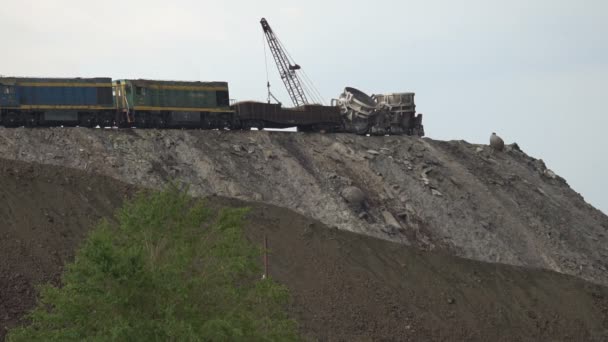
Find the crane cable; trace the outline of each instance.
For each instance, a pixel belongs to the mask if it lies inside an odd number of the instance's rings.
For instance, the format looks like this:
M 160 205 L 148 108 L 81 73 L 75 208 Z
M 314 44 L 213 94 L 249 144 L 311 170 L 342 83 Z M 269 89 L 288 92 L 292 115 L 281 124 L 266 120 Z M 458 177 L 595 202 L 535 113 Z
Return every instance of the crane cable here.
M 324 100 L 320 93 L 314 85 L 310 79 L 302 69 L 300 69 L 303 76 L 302 80 L 306 88 L 306 93 L 312 98 L 314 102 L 317 102 L 324 105 Z M 295 64 L 293 57 L 289 53 L 280 39 L 277 36 L 276 38 L 278 42 L 289 59 L 289 62 Z
M 311 88 L 314 89 L 314 85 L 311 86 L 311 83 L 309 79 L 302 78 L 301 81 L 302 81 L 304 90 L 306 94 L 310 97 L 313 102 L 319 102 L 320 100 L 312 90 L 311 92 Z M 289 60 L 290 64 L 296 64 L 295 61 L 288 51 L 285 47 L 281 40 L 277 37 L 277 40 L 283 50 L 287 56 Z M 299 70 L 303 73 L 303 69 L 299 69 Z M 296 76 L 297 78 L 297 73 Z
M 305 72 L 303 69 L 301 69 L 303 77 L 311 84 L 312 89 L 314 92 L 317 98 L 317 102 L 318 102 L 321 104 L 325 104 L 325 100 L 318 90 L 314 85 L 314 84 L 307 74 Z
M 320 104 L 324 104 L 325 100 L 303 69 L 300 69 L 302 76 L 301 80 L 302 84 L 301 85 L 305 93 L 310 97 L 313 102 Z M 268 66 L 266 47 L 266 35 L 267 34 L 263 33 L 263 42 L 265 65 L 267 84 L 268 95 L 267 98 L 269 104 L 271 98 L 275 99 L 278 103 L 278 101 L 271 92 L 270 89 Z M 289 53 L 280 39 L 275 35 L 275 38 L 280 47 L 286 54 L 290 65 L 295 65 L 295 62 L 293 58 Z M 297 79 L 298 75 L 297 74 L 294 69 L 294 73 Z
M 263 37 L 263 46 L 264 52 L 265 68 L 267 84 L 267 92 L 268 90 L 267 99 L 268 103 L 270 103 L 271 94 L 270 91 L 269 75 L 268 68 L 267 56 L 266 47 L 266 37 L 264 33 L 262 33 Z

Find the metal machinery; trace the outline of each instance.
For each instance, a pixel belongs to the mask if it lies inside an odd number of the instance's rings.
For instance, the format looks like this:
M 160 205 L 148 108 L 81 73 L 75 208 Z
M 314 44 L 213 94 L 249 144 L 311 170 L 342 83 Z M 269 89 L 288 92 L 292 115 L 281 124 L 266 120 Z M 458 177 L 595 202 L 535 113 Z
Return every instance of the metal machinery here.
M 359 134 L 386 135 L 384 134 L 403 134 L 420 136 L 424 136 L 424 130 L 422 124 L 422 114 L 416 115 L 414 99 L 414 93 L 396 93 L 370 96 L 357 89 L 350 87 L 346 87 L 338 99 L 332 99 L 332 105 L 339 107 L 341 113 L 343 117 L 344 125 L 347 131 Z
M 338 99 L 332 99 L 332 105 L 339 107 L 341 114 L 342 112 L 345 128 L 347 130 L 359 134 L 367 134 L 370 128 L 370 121 L 375 115 L 378 106 L 374 99 L 361 91 L 351 87 L 346 87 L 343 93 L 339 97 Z
M 299 70 L 302 68 L 297 64 L 292 62 L 288 57 L 288 55 L 265 18 L 262 18 L 260 22 L 262 26 L 268 45 L 276 64 L 281 78 L 290 96 L 294 106 L 299 106 L 309 104 L 308 100 L 301 82 L 295 70 Z M 270 84 L 267 82 L 269 97 L 275 97 L 270 92 Z
M 409 93 L 398 93 L 374 95 L 372 96 L 378 105 L 380 112 L 386 116 L 384 121 L 388 126 L 390 134 L 403 134 L 420 136 L 424 136 L 424 129 L 422 123 L 422 114 L 416 115 L 416 108 L 414 100 L 415 93 L 407 92 Z
M 423 116 L 415 114 L 414 93 L 397 93 L 369 96 L 360 90 L 350 87 L 346 87 L 338 99 L 332 99 L 331 107 L 338 107 L 342 116 L 342 125 L 344 131 L 362 134 L 382 135 L 389 134 L 403 134 L 423 136 L 424 132 L 421 122 Z M 304 78 L 300 79 L 296 72 L 302 68 L 292 60 L 268 23 L 263 17 L 260 22 L 277 67 L 281 78 L 295 107 L 299 107 L 310 104 L 308 100 L 310 98 L 321 104 L 320 95 L 308 79 L 308 83 L 302 82 L 307 80 L 306 75 L 301 71 Z M 270 84 L 267 79 L 269 105 L 271 98 L 277 99 L 270 91 Z M 264 106 L 256 106 L 258 111 Z M 310 92 L 310 88 L 315 92 Z

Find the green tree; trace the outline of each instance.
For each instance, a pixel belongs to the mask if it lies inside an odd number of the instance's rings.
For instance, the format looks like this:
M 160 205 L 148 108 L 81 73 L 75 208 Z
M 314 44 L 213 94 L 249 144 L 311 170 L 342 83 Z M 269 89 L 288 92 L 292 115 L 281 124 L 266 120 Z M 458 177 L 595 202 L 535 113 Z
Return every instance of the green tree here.
M 117 225 L 104 221 L 91 233 L 64 274 L 61 287 L 42 286 L 38 307 L 30 314 L 31 322 L 28 326 L 17 328 L 9 332 L 8 341 L 25 341 L 40 340 L 51 341 L 82 340 L 105 341 L 279 341 L 298 340 L 295 323 L 287 317 L 284 310 L 288 299 L 288 290 L 270 279 L 260 280 L 259 250 L 245 239 L 242 227 L 247 209 L 226 208 L 214 213 L 199 200 L 194 200 L 173 185 L 163 192 L 142 192 L 117 212 Z

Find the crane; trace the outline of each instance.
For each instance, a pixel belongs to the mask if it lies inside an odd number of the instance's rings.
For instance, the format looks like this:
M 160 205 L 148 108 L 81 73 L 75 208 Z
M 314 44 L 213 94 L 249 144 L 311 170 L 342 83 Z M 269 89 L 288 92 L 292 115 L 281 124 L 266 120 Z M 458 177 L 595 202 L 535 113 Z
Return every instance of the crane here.
M 296 71 L 301 70 L 301 66 L 295 63 L 275 34 L 265 18 L 262 18 L 260 22 L 270 50 L 277 66 L 280 76 L 295 107 L 310 104 L 308 97 L 317 102 L 322 102 L 322 98 L 310 80 L 307 81 L 311 84 L 307 87 L 305 82 L 302 81 Z M 267 82 L 269 98 L 277 99 L 270 92 L 270 83 Z M 309 87 L 312 87 L 316 94 L 308 90 Z

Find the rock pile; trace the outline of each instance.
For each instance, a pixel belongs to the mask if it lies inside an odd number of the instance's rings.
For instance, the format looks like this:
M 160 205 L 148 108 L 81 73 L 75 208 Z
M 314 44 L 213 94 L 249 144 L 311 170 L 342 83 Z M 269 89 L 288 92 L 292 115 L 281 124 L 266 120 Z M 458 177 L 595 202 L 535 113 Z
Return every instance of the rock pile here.
M 365 234 L 429 250 L 440 249 L 456 255 L 479 260 L 545 268 L 582 277 L 599 283 L 608 284 L 608 218 L 593 208 L 560 177 L 548 169 L 542 161 L 529 157 L 517 145 L 506 145 L 502 153 L 494 153 L 485 145 L 475 145 L 460 141 L 445 142 L 404 136 L 368 137 L 345 134 L 312 134 L 257 131 L 243 132 L 165 130 L 113 130 L 70 128 L 38 129 L 2 129 L 0 133 L 0 157 L 69 167 L 110 176 L 128 183 L 157 188 L 174 179 L 187 184 L 194 195 L 220 195 L 268 203 L 288 208 L 320 221 L 329 226 Z

